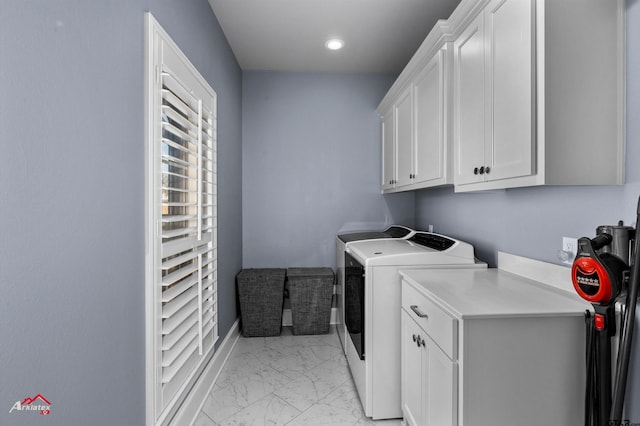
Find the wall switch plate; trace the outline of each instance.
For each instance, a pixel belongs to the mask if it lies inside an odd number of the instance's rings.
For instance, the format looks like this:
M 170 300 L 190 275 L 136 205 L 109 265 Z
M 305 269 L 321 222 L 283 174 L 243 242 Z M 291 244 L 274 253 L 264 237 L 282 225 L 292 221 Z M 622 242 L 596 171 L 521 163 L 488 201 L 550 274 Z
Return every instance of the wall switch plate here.
M 572 264 L 576 256 L 577 252 L 577 243 L 578 239 L 571 237 L 563 237 L 562 242 L 562 249 L 558 252 L 558 256 L 561 261 L 566 264 Z
M 429 224 L 428 227 L 428 232 L 431 232 L 432 233 L 434 228 L 432 224 Z

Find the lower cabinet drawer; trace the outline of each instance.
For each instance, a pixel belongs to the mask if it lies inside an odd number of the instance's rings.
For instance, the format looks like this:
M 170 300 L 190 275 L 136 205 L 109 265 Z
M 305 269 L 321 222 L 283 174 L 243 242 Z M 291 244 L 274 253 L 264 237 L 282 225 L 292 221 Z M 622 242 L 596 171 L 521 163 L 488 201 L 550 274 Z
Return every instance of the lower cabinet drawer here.
M 402 286 L 402 306 L 418 324 L 431 338 L 436 345 L 441 348 L 446 355 L 453 360 L 457 360 L 458 320 L 439 307 L 427 297 L 416 289 L 409 283 L 405 281 Z

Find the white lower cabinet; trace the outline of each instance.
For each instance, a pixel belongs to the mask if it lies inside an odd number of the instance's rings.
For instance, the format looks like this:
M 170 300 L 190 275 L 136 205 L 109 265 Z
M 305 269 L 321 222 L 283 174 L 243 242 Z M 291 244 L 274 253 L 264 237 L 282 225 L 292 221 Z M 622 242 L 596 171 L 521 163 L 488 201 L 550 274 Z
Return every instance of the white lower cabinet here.
M 402 315 L 402 407 L 405 423 L 410 426 L 429 425 L 451 425 L 456 424 L 456 404 L 457 400 L 455 395 L 457 364 L 448 358 L 440 348 L 436 345 L 422 328 L 411 318 L 410 314 L 403 310 Z
M 415 342 L 420 342 L 421 335 L 426 335 L 403 309 L 401 316 L 401 377 L 402 411 L 406 424 L 411 426 L 424 424 L 424 407 L 423 403 L 426 393 L 426 384 L 424 378 L 426 374 L 428 365 L 427 362 L 426 350 Z
M 583 426 L 585 369 L 584 362 L 584 303 L 563 295 L 555 289 L 547 289 L 528 279 L 494 269 L 481 271 L 445 270 L 402 270 L 401 349 L 401 405 L 405 424 L 412 426 L 486 426 L 507 425 L 530 426 L 550 425 Z

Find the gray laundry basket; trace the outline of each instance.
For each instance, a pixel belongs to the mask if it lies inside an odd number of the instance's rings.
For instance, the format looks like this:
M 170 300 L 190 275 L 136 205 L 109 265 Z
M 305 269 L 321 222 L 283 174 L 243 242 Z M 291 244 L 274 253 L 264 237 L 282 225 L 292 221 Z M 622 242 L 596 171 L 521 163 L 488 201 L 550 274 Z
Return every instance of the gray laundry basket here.
M 288 268 L 287 272 L 288 288 L 292 314 L 292 330 L 294 335 L 311 334 L 325 334 L 329 332 L 334 279 L 334 274 L 332 268 Z
M 255 337 L 276 336 L 281 334 L 283 302 L 284 298 L 285 269 L 244 269 L 237 275 L 237 281 L 241 315 L 243 337 Z

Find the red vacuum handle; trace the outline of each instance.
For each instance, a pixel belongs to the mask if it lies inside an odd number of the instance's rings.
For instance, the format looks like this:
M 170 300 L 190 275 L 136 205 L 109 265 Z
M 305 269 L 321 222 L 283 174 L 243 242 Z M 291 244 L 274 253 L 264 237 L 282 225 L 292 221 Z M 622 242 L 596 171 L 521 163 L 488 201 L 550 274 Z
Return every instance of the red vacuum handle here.
M 582 257 L 576 259 L 573 264 L 571 274 L 574 288 L 580 297 L 592 303 L 607 304 L 611 301 L 613 291 L 610 277 L 603 265 L 595 259 L 590 257 Z

